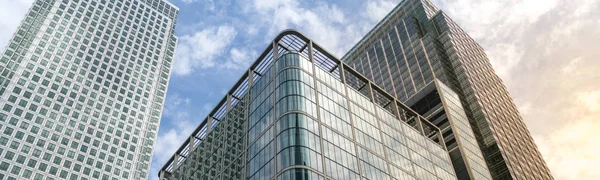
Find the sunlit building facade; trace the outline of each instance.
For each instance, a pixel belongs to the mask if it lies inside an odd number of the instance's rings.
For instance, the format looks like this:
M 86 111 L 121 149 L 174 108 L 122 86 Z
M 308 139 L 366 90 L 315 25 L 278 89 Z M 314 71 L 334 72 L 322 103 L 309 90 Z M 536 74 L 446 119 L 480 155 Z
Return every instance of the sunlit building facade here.
M 482 47 L 475 42 L 471 37 L 443 12 L 438 9 L 428 0 L 404 0 L 396 7 L 341 59 L 401 102 L 407 105 L 441 129 L 457 175 L 461 179 L 552 179 L 550 172 L 500 78 L 495 73 Z M 473 136 L 477 141 L 470 141 Z M 454 95 L 444 95 L 449 93 Z
M 331 55 L 312 41 L 296 31 L 283 31 L 272 43 L 193 133 L 162 168 L 158 175 L 162 179 L 250 179 L 254 180 L 271 179 L 393 179 L 457 179 L 441 133 L 440 129 L 355 71 Z
M 60 179 L 82 180 L 91 179 L 147 179 L 154 146 L 171 67 L 174 50 L 177 40 L 173 33 L 179 9 L 166 1 L 160 0 L 35 0 L 0 57 L 0 179 L 47 179 Z
M 293 31 L 286 31 L 279 35 L 224 98 L 163 167 L 158 175 L 162 179 L 483 179 L 553 179 L 507 91 L 499 78 L 494 72 L 482 48 L 445 14 L 426 0 L 403 0 L 341 59 L 337 59 L 300 33 Z

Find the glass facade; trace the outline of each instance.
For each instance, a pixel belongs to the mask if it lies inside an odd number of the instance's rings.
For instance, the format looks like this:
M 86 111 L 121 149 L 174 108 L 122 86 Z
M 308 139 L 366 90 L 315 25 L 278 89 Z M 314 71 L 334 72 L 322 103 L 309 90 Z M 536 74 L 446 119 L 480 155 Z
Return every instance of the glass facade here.
M 465 167 L 466 177 L 457 170 L 458 178 L 489 179 L 487 169 L 492 179 L 553 179 L 505 87 L 500 79 L 495 73 L 483 49 L 451 19 L 427 0 L 404 0 L 387 15 L 383 20 L 343 57 L 342 61 L 347 63 L 387 92 L 406 104 L 412 105 L 423 100 L 417 97 L 429 97 L 428 84 L 441 84 L 439 92 L 451 92 L 449 97 L 458 97 L 442 100 L 437 94 L 430 97 L 439 101 L 426 108 L 417 111 L 435 124 L 449 127 L 449 129 L 439 128 L 448 133 L 443 136 L 451 138 L 447 143 L 453 159 L 464 159 L 460 161 L 453 161 L 455 167 Z M 485 166 L 475 159 L 461 157 L 475 157 L 483 153 Z M 464 113 L 449 114 L 451 107 L 460 107 Z M 445 113 L 429 111 L 441 104 Z M 449 145 L 458 144 L 459 151 L 452 151 Z M 461 128 L 458 124 L 469 125 L 471 130 Z M 477 143 L 467 140 L 474 134 Z M 428 117 L 435 112 L 436 116 Z
M 451 160 L 439 129 L 424 118 L 346 65 L 342 63 L 303 35 L 294 31 L 285 31 L 280 34 L 240 80 L 162 169 L 158 176 L 162 179 L 250 179 L 254 180 L 271 179 L 409 179 L 457 179 Z
M 0 58 L 0 179 L 143 179 L 147 177 L 170 72 L 173 53 L 177 40 L 173 34 L 178 9 L 164 0 L 132 0 L 128 1 L 114 0 L 36 0 L 15 33 Z

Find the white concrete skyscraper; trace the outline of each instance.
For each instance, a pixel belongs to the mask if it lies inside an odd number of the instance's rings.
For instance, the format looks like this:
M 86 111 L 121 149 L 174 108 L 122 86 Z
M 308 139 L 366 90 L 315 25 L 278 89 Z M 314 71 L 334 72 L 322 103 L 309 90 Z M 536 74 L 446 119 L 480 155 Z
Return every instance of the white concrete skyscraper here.
M 167 87 L 177 38 L 173 34 L 179 8 L 163 0 L 36 0 L 0 56 L 0 179 L 147 179 L 149 167 Z

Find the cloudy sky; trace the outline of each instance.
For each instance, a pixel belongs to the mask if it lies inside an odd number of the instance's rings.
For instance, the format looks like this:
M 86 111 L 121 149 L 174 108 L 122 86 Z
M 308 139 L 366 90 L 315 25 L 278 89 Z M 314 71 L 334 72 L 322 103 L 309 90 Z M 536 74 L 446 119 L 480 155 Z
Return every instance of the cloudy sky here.
M 432 0 L 437 6 L 448 14 L 485 48 L 497 72 L 506 84 L 548 165 L 556 179 L 593 179 L 600 176 L 600 155 L 600 146 L 597 140 L 600 135 L 600 68 L 600 15 L 600 0 Z M 391 9 L 400 0 L 307 0 L 169 0 L 181 8 L 176 33 L 180 39 L 151 169 L 150 179 L 156 179 L 157 171 L 225 93 L 278 32 L 290 28 L 298 29 L 339 57 L 353 45 Z M 33 0 L 0 0 L 0 49 L 4 47 Z

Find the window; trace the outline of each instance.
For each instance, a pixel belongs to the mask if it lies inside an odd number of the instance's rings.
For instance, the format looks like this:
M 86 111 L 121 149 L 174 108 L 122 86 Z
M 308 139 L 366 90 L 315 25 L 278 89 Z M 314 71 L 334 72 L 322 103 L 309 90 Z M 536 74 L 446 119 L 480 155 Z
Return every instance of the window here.
M 31 168 L 35 168 L 35 167 L 37 163 L 38 162 L 34 159 L 29 159 L 28 164 L 27 162 L 27 166 Z
M 19 155 L 18 156 L 16 162 L 22 164 L 25 162 L 26 158 L 25 156 Z
M 7 171 L 9 166 L 9 164 L 5 162 L 1 162 L 3 163 L 0 163 L 0 170 Z
M 38 165 L 38 170 L 42 171 L 42 172 L 46 171 L 47 167 L 47 164 L 45 163 L 40 163 L 39 167 Z
M 4 158 L 8 160 L 12 160 L 15 154 L 14 153 L 10 151 L 6 151 Z
M 11 173 L 16 175 L 20 175 L 19 174 L 21 170 L 21 167 L 14 165 L 13 166 L 11 170 Z

